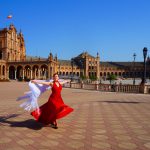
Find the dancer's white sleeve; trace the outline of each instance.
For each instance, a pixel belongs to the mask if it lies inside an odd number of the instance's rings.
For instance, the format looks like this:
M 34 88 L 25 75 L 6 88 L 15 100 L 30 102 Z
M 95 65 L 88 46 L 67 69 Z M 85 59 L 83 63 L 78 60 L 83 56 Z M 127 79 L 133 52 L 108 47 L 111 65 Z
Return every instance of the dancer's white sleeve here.
M 38 101 L 39 96 L 47 90 L 51 88 L 51 87 L 47 85 L 37 84 L 31 83 L 31 80 L 28 85 L 30 90 L 30 91 L 24 93 L 26 94 L 22 96 L 17 98 L 17 100 L 24 100 L 26 101 L 21 104 L 20 103 L 20 107 L 22 107 L 26 110 L 29 111 L 34 110 L 39 108 Z M 41 82 L 45 80 L 34 80 L 36 81 L 40 81 Z M 49 82 L 53 82 L 53 80 L 48 80 L 50 81 L 46 81 Z M 60 82 L 64 80 L 60 79 L 59 82 L 60 80 Z

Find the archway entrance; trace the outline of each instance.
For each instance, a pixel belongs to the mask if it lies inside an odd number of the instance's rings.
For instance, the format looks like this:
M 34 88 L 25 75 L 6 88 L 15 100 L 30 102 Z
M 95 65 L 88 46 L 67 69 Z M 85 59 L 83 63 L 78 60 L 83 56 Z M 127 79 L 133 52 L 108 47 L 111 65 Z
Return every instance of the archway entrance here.
M 9 69 L 9 79 L 15 80 L 15 67 L 14 66 L 10 66 Z

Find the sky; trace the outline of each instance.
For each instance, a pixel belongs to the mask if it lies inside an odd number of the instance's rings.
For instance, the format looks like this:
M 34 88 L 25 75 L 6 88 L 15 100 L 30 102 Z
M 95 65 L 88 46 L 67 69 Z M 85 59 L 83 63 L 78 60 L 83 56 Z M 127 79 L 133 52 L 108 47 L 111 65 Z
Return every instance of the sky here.
M 26 49 L 26 54 L 32 56 L 38 56 L 42 57 L 47 58 L 51 51 L 54 56 L 57 55 L 59 59 L 70 59 L 73 57 L 77 56 L 81 53 L 86 51 L 95 57 L 98 51 L 100 57 L 100 61 L 133 61 L 133 54 L 136 53 L 136 61 L 143 61 L 143 48 L 146 47 L 148 48 L 148 56 L 150 53 L 150 0 L 0 0 L 0 28 L 8 27 L 12 23 L 14 24 L 18 32 L 21 30 L 24 36 Z M 12 19 L 7 19 L 7 16 L 11 14 L 13 16 Z

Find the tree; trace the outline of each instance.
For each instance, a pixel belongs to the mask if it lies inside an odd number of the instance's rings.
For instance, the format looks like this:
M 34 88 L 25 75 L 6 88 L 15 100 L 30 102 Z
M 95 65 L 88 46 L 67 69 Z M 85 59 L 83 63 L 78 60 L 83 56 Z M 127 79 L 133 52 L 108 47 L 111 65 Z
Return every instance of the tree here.
M 91 79 L 93 81 L 97 80 L 97 77 L 93 75 L 88 78 Z
M 112 81 L 117 79 L 117 76 L 113 74 L 109 75 L 108 74 L 107 80 L 111 81 L 110 82 L 111 85 Z
M 83 80 L 87 79 L 86 76 L 83 75 L 79 77 L 82 79 Z

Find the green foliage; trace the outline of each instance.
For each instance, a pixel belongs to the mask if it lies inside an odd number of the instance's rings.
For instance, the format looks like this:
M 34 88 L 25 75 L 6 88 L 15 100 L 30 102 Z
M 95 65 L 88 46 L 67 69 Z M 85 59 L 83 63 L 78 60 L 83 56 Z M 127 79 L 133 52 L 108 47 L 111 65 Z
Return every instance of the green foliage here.
M 97 80 L 97 77 L 93 75 L 94 76 L 90 76 L 89 79 L 91 79 L 93 81 Z
M 23 81 L 23 79 L 24 78 L 20 77 L 19 76 L 18 81 Z
M 24 81 L 29 82 L 31 80 L 29 78 L 25 77 L 24 76 Z
M 113 74 L 112 74 L 108 76 L 107 79 L 108 80 L 110 81 L 110 85 L 112 81 L 117 79 L 117 76 Z
M 83 80 L 87 79 L 87 77 L 85 76 L 81 76 L 79 77 Z

